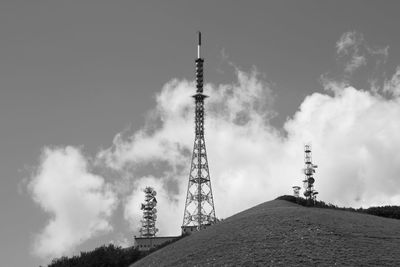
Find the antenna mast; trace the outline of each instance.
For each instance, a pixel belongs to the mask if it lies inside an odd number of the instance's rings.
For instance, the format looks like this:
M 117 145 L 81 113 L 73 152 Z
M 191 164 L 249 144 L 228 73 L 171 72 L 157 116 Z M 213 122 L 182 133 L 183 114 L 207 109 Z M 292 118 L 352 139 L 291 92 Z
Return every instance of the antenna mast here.
M 156 191 L 151 187 L 146 187 L 143 192 L 145 193 L 145 202 L 141 204 L 141 210 L 143 210 L 143 219 L 141 220 L 142 226 L 140 230 L 141 237 L 155 237 L 156 232 L 158 232 L 158 230 L 155 226 L 156 218 L 157 220 L 157 214 L 156 216 L 157 211 L 155 207 L 157 203 L 157 201 L 155 197 L 156 195 Z
M 196 93 L 193 97 L 195 101 L 195 137 L 190 170 L 188 187 L 186 199 L 182 230 L 184 233 L 195 229 L 200 230 L 216 222 L 215 211 L 208 164 L 204 135 L 204 99 L 209 97 L 203 94 L 203 66 L 204 60 L 201 56 L 201 32 L 198 32 L 197 59 L 195 60 L 196 70 Z
M 310 204 L 315 202 L 318 192 L 314 190 L 314 184 L 315 180 L 313 176 L 315 172 L 315 170 L 318 166 L 317 165 L 313 165 L 312 160 L 312 155 L 311 146 L 310 144 L 306 144 L 304 148 L 305 162 L 304 175 L 305 173 L 305 180 L 303 180 L 305 190 L 304 195 Z

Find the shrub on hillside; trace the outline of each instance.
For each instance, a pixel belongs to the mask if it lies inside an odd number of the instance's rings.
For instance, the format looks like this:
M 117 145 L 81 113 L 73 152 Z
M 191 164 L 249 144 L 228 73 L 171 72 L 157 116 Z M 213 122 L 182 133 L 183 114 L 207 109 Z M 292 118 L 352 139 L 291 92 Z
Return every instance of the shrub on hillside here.
M 132 247 L 126 248 L 122 248 L 118 246 L 111 244 L 107 246 L 104 245 L 95 249 L 95 250 L 88 252 L 81 252 L 81 254 L 70 258 L 66 257 L 62 257 L 57 259 L 54 259 L 48 267 L 93 267 L 123 267 L 128 266 L 151 253 L 160 249 L 183 238 L 189 234 L 184 234 L 174 239 L 164 243 L 148 251 L 140 251 L 137 249 Z
M 111 244 L 107 246 L 104 245 L 92 251 L 88 252 L 83 252 L 78 256 L 74 256 L 70 258 L 66 257 L 62 257 L 57 259 L 54 259 L 48 267 L 70 267 L 74 266 L 97 267 L 103 266 L 112 267 L 121 267 L 128 266 L 142 257 L 142 253 L 136 249 L 132 248 L 122 248 Z
M 400 206 L 384 206 L 372 207 L 365 209 L 361 208 L 357 209 L 344 207 L 339 207 L 335 205 L 328 203 L 328 204 L 322 201 L 317 201 L 311 202 L 301 197 L 295 197 L 291 195 L 284 195 L 277 198 L 277 200 L 284 200 L 298 204 L 303 206 L 324 208 L 344 210 L 348 211 L 365 213 L 368 214 L 383 217 L 396 219 L 400 219 Z
M 380 206 L 378 207 L 371 207 L 367 209 L 366 209 L 363 211 L 369 214 L 384 217 L 398 219 L 400 219 L 400 206 Z

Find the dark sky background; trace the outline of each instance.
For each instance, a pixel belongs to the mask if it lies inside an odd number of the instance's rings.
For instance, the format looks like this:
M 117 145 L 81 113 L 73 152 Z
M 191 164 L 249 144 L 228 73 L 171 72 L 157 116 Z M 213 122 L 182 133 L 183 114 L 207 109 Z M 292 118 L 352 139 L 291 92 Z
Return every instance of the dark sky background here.
M 174 78 L 193 80 L 194 73 L 193 60 L 196 54 L 196 30 L 203 31 L 203 55 L 205 59 L 205 80 L 215 84 L 231 82 L 235 77 L 232 63 L 244 72 L 256 68 L 273 86 L 275 118 L 271 122 L 280 131 L 287 118 L 293 116 L 306 96 L 316 92 L 323 92 L 320 75 L 341 76 L 341 64 L 336 55 L 336 43 L 344 32 L 354 31 L 362 33 L 369 43 L 382 47 L 389 46 L 389 56 L 381 74 L 388 78 L 393 74 L 400 60 L 399 15 L 400 2 L 396 1 L 316 1 L 305 0 L 253 1 L 146 1 L 0 1 L 0 208 L 1 214 L 0 237 L 1 242 L 0 257 L 4 266 L 33 266 L 44 262 L 31 254 L 32 241 L 50 217 L 34 203 L 27 187 L 30 178 L 40 162 L 40 155 L 44 147 L 71 145 L 84 148 L 85 153 L 93 155 L 101 148 L 109 148 L 115 135 L 129 127 L 134 131 L 143 127 L 148 112 L 155 106 L 155 96 L 166 82 Z M 360 89 L 369 87 L 368 82 L 361 74 L 352 79 L 352 85 Z

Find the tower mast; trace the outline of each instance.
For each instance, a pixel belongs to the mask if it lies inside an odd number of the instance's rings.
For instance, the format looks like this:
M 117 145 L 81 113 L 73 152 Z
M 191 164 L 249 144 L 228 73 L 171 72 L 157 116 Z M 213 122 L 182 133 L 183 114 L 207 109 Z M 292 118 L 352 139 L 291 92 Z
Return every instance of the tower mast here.
M 195 100 L 195 137 L 190 170 L 188 187 L 185 205 L 184 218 L 183 217 L 182 232 L 184 233 L 193 231 L 195 229 L 200 230 L 216 222 L 215 211 L 212 191 L 205 143 L 204 134 L 204 99 L 209 97 L 203 94 L 203 66 L 204 60 L 201 56 L 201 32 L 198 32 L 198 36 L 197 57 L 195 61 L 196 69 L 196 94 L 192 96 Z
M 309 204 L 314 204 L 315 200 L 316 200 L 316 196 L 318 193 L 314 188 L 314 184 L 315 180 L 313 176 L 314 176 L 315 170 L 318 166 L 313 164 L 312 159 L 312 157 L 311 144 L 306 144 L 304 147 L 304 158 L 305 166 L 304 170 L 305 178 L 303 181 L 305 192 L 304 190 L 304 195 L 306 198 Z

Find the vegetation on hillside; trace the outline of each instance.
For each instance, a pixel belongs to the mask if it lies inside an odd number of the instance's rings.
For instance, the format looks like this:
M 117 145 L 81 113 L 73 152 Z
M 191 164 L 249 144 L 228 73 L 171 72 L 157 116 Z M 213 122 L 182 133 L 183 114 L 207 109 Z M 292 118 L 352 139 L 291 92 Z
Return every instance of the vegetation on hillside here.
M 61 257 L 53 260 L 47 267 L 113 267 L 123 267 L 128 266 L 151 253 L 176 241 L 186 236 L 187 235 L 182 235 L 176 239 L 164 243 L 148 251 L 140 251 L 134 247 L 124 248 L 110 244 L 108 246 L 104 245 L 93 250 L 89 252 L 82 252 L 78 255 L 70 257 Z
M 89 267 L 96 266 L 119 267 L 129 266 L 133 262 L 134 262 L 143 257 L 143 253 L 134 248 L 122 248 L 111 244 L 107 246 L 104 245 L 95 249 L 95 250 L 88 252 L 82 252 L 78 255 L 70 257 L 63 257 L 55 259 L 47 267 L 61 267 L 82 266 Z
M 313 203 L 311 203 L 305 199 L 301 197 L 296 198 L 296 197 L 289 195 L 285 195 L 277 198 L 279 200 L 284 200 L 288 201 L 304 206 L 310 206 L 322 208 L 336 209 L 349 211 L 356 212 L 364 213 L 377 216 L 396 219 L 400 219 L 400 206 L 381 206 L 366 208 L 367 209 L 361 208 L 356 209 L 345 207 L 339 207 L 330 203 L 326 203 L 323 201 L 318 201 L 318 200 Z

